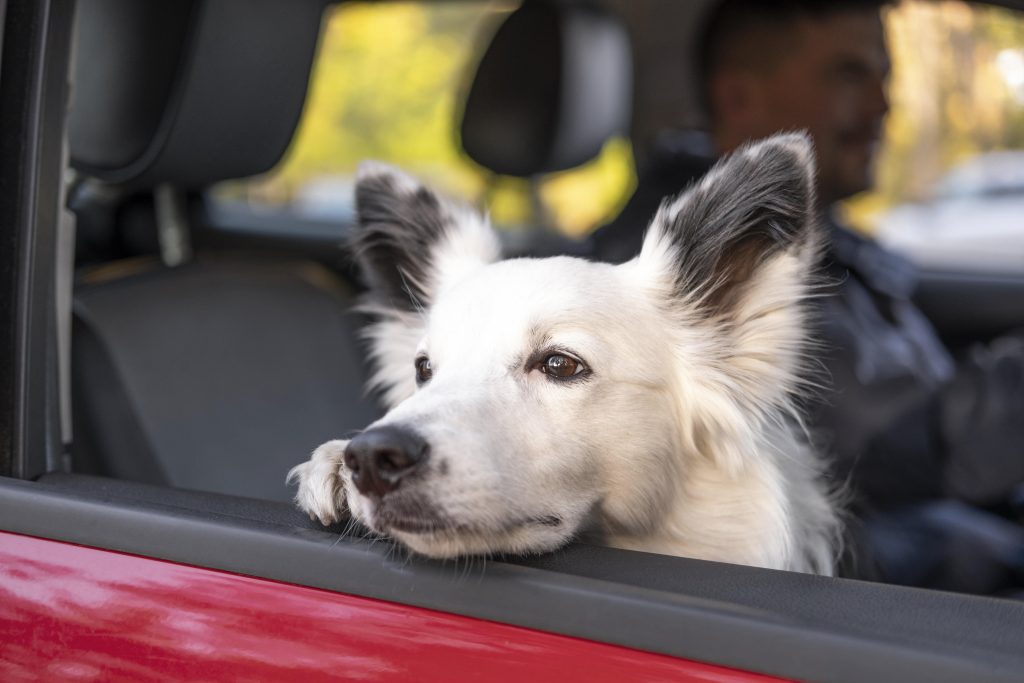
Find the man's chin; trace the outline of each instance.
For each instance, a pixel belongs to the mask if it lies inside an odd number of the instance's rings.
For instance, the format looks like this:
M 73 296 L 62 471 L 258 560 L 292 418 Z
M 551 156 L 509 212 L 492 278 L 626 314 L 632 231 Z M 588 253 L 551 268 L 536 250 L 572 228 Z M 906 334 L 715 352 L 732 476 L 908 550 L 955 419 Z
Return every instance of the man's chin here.
M 857 146 L 849 153 L 847 161 L 844 165 L 843 173 L 839 183 L 840 188 L 845 198 L 870 190 L 875 186 L 876 174 L 875 170 L 876 160 L 877 144 Z
M 841 178 L 833 178 L 831 182 L 823 178 L 819 188 L 821 206 L 826 206 L 839 201 L 849 199 L 863 192 L 871 190 L 874 185 L 874 176 L 872 172 L 859 169 L 846 173 Z

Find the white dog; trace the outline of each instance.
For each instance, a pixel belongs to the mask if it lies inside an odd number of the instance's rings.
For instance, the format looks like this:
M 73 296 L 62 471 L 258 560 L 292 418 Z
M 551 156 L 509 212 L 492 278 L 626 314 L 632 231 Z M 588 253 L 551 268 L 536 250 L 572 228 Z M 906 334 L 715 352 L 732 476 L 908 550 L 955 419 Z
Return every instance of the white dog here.
M 618 266 L 566 257 L 499 260 L 499 242 L 485 219 L 467 207 L 446 202 L 407 176 L 377 163 L 361 166 L 356 193 L 359 224 L 354 249 L 372 294 L 368 308 L 378 319 L 368 330 L 376 372 L 372 383 L 385 396 L 391 412 L 350 441 L 328 441 L 288 475 L 299 482 L 297 504 L 325 524 L 337 521 L 347 505 L 355 519 L 429 557 L 501 552 L 524 553 L 552 550 L 585 533 L 615 547 L 805 572 L 831 573 L 839 523 L 819 474 L 819 463 L 804 442 L 792 402 L 803 363 L 805 303 L 818 240 L 813 210 L 813 154 L 807 137 L 788 133 L 739 149 L 683 195 L 665 201 L 653 219 L 637 258 Z

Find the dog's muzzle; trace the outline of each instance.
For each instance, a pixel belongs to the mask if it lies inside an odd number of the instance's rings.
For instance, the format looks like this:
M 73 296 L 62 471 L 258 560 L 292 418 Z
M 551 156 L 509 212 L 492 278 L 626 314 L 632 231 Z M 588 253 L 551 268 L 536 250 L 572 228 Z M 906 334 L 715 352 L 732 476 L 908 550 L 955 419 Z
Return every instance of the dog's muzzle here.
M 410 430 L 391 426 L 382 426 L 365 431 L 351 440 L 345 450 L 344 461 L 351 474 L 351 481 L 362 494 L 379 498 L 399 487 L 404 479 L 421 468 L 429 457 L 429 446 L 425 440 Z

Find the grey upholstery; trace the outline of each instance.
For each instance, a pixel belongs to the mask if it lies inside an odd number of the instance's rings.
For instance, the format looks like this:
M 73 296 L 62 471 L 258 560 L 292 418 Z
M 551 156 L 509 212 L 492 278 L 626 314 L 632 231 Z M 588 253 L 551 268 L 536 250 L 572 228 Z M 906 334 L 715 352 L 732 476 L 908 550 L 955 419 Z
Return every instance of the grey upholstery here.
M 461 127 L 462 146 L 472 159 L 497 173 L 522 177 L 562 170 L 579 165 L 595 157 L 610 136 L 628 131 L 631 110 L 633 77 L 629 39 L 621 22 L 604 10 L 587 3 L 528 0 L 501 25 L 480 62 L 467 94 Z
M 353 331 L 360 325 L 348 311 L 352 296 L 329 272 L 314 264 L 262 262 L 249 259 L 195 263 L 175 269 L 159 268 L 78 288 L 75 299 L 73 363 L 77 469 L 138 481 L 284 501 L 292 493 L 284 486 L 284 474 L 323 441 L 353 433 L 375 419 L 379 412 L 362 390 L 365 377 L 362 348 Z
M 215 181 L 252 175 L 266 171 L 278 161 L 290 141 L 304 101 L 324 4 L 323 0 L 80 0 L 77 7 L 73 83 L 69 128 L 72 165 L 83 173 L 106 181 L 143 187 L 166 182 L 185 189 L 199 188 Z

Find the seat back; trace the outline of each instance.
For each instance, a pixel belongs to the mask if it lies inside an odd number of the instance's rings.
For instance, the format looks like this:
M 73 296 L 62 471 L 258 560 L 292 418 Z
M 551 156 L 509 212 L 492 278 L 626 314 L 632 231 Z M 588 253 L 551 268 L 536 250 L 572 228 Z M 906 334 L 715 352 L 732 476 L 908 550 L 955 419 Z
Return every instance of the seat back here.
M 172 268 L 153 258 L 110 263 L 79 278 L 74 293 L 71 369 L 75 439 L 72 453 L 74 470 L 132 480 L 269 499 L 289 499 L 283 477 L 321 442 L 349 434 L 371 422 L 381 411 L 364 393 L 364 353 L 357 334 L 360 322 L 348 311 L 354 300 L 352 288 L 337 274 L 310 260 L 200 252 Z M 189 223 L 192 192 L 220 180 L 262 173 L 278 161 L 293 133 L 303 103 L 323 7 L 319 0 L 200 0 L 138 3 L 133 0 L 81 0 L 78 6 L 76 72 L 70 122 L 71 165 L 106 191 L 91 193 L 116 206 L 98 214 L 114 220 L 126 212 L 118 197 L 131 197 L 136 226 L 156 233 L 165 221 Z M 158 215 L 160 203 L 137 202 L 139 197 L 168 190 L 181 201 L 162 205 L 179 211 L 172 217 Z
M 366 378 L 356 316 L 347 311 L 353 297 L 332 273 L 311 262 L 264 262 L 249 259 L 194 263 L 174 269 L 158 268 L 107 281 L 80 285 L 75 296 L 72 357 L 77 456 L 85 470 L 125 479 L 284 501 L 290 494 L 284 485 L 285 473 L 325 440 L 352 434 L 374 420 L 379 411 L 362 390 Z

